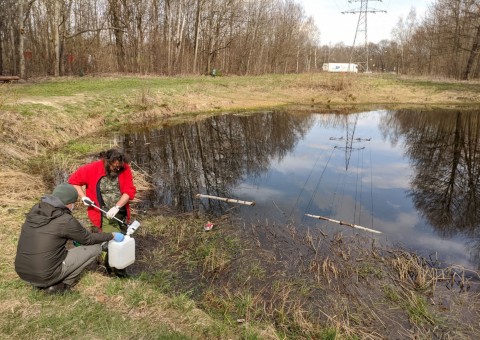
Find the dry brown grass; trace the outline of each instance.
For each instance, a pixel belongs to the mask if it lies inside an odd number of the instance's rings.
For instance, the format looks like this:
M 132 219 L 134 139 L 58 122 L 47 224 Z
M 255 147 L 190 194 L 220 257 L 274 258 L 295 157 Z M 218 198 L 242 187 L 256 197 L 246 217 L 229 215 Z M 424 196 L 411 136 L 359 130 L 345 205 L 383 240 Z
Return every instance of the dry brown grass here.
M 2 94 L 0 97 L 0 111 L 2 111 L 7 104 L 12 104 L 16 102 L 17 98 L 17 94 L 15 90 L 16 87 L 12 84 L 6 83 L 0 83 L 0 93 Z
M 40 197 L 45 191 L 45 187 L 42 181 L 39 181 L 38 177 L 17 171 L 7 171 L 0 171 L 0 192 L 3 192 L 0 196 L 0 206 L 11 207 L 16 207 L 25 205 L 25 202 L 30 202 Z
M 437 286 L 444 283 L 446 287 L 453 290 L 457 289 L 461 292 L 469 291 L 473 287 L 478 289 L 480 282 L 480 272 L 466 268 L 462 266 L 452 265 L 440 268 L 436 268 L 435 264 L 415 254 L 404 251 L 397 251 L 391 260 L 392 266 L 395 269 L 402 284 L 407 285 L 411 289 L 433 295 Z
M 405 284 L 409 285 L 411 289 L 426 292 L 433 294 L 438 281 L 443 271 L 433 268 L 426 263 L 424 259 L 414 254 L 401 251 L 403 252 L 396 256 L 392 260 L 392 266 L 397 271 L 399 279 Z

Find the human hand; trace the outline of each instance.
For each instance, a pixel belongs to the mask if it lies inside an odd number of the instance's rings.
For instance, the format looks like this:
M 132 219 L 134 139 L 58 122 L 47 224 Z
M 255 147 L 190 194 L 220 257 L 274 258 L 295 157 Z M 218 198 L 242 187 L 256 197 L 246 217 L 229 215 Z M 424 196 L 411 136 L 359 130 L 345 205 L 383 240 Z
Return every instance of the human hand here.
M 94 203 L 89 197 L 85 196 L 86 197 L 82 197 L 82 202 L 83 200 L 84 205 L 90 206 L 94 204 Z
M 113 218 L 119 211 L 119 207 L 117 206 L 112 207 L 108 212 L 107 211 L 106 217 L 109 219 Z
M 116 232 L 114 232 L 112 233 L 114 237 L 113 240 L 117 242 L 122 242 L 124 239 L 124 235 L 122 233 Z

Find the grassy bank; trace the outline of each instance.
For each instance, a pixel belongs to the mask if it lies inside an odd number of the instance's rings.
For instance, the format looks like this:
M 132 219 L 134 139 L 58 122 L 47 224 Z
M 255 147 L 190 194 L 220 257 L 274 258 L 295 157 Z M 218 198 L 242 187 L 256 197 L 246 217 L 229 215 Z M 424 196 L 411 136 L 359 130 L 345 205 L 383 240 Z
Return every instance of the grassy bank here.
M 401 79 L 392 75 L 378 76 L 326 74 L 306 74 L 302 75 L 281 75 L 253 77 L 183 77 L 177 78 L 155 77 L 114 77 L 41 79 L 22 84 L 4 84 L 0 86 L 0 127 L 2 131 L 0 145 L 4 151 L 0 156 L 3 164 L 16 168 L 24 164 L 24 160 L 70 142 L 69 151 L 83 153 L 91 148 L 92 141 L 77 138 L 96 132 L 97 136 L 105 130 L 119 128 L 128 123 L 134 124 L 159 119 L 170 123 L 179 116 L 192 118 L 199 114 L 210 114 L 225 111 L 268 108 L 294 104 L 306 110 L 330 111 L 345 108 L 349 109 L 367 106 L 397 107 L 478 106 L 480 102 L 480 86 L 476 83 L 445 82 L 420 79 Z M 20 140 L 16 136 L 26 136 Z
M 137 235 L 138 246 L 137 261 L 132 267 L 137 277 L 126 280 L 105 277 L 101 269 L 89 271 L 69 296 L 51 297 L 32 289 L 17 278 L 12 266 L 20 227 L 26 213 L 39 197 L 65 178 L 66 173 L 86 161 L 87 155 L 111 146 L 107 133 L 128 128 L 129 124 L 172 125 L 181 120 L 194 120 L 220 112 L 294 105 L 302 110 L 327 112 L 369 106 L 393 107 L 478 106 L 480 102 L 480 84 L 420 79 L 402 79 L 394 76 L 311 74 L 305 75 L 246 77 L 116 77 L 39 79 L 23 84 L 5 84 L 0 86 L 0 159 L 4 165 L 0 172 L 0 215 L 2 252 L 0 256 L 0 334 L 2 338 L 169 339 L 197 338 L 246 339 L 312 338 L 327 339 L 436 338 L 474 338 L 480 334 L 478 286 L 461 276 L 466 273 L 458 268 L 441 269 L 407 252 L 386 249 L 354 234 L 325 235 L 299 231 L 294 226 L 279 231 L 266 224 L 237 228 L 225 217 L 214 222 L 219 228 L 208 234 L 199 227 L 206 221 L 196 216 L 172 216 L 166 206 L 161 216 L 141 216 L 142 226 Z M 142 190 L 149 187 L 148 178 L 135 172 L 136 185 Z M 81 206 L 74 214 L 87 225 L 85 212 Z

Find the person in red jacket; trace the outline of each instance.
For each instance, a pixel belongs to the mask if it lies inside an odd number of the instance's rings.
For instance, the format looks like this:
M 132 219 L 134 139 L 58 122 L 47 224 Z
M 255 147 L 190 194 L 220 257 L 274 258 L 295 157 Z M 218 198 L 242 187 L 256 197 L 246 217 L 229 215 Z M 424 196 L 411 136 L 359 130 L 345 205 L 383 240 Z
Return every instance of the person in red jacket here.
M 128 159 L 119 149 L 110 149 L 99 154 L 99 160 L 84 165 L 77 169 L 69 178 L 68 182 L 75 187 L 84 204 L 88 206 L 87 210 L 89 219 L 97 230 L 97 231 L 106 233 L 119 232 L 125 234 L 127 230 L 127 225 L 130 220 L 130 207 L 129 202 L 134 199 L 136 192 L 136 188 L 133 182 L 133 177 L 131 169 L 128 163 Z M 108 264 L 108 252 L 104 258 L 106 267 L 108 274 L 113 272 L 116 276 L 123 277 L 129 277 L 125 269 L 110 268 Z M 104 217 L 102 212 L 91 205 L 91 200 L 98 207 L 107 212 Z M 85 193 L 81 187 L 85 187 Z M 118 220 L 125 222 L 121 224 Z
M 129 202 L 134 199 L 136 192 L 136 188 L 133 182 L 133 177 L 131 169 L 128 163 L 128 159 L 119 149 L 110 149 L 99 154 L 99 160 L 84 165 L 77 169 L 69 178 L 68 182 L 75 187 L 84 204 L 88 206 L 87 210 L 89 219 L 92 223 L 99 231 L 108 232 L 126 232 L 126 225 L 118 222 L 113 217 L 118 218 L 128 224 L 130 220 L 130 207 Z M 108 212 L 106 215 L 107 219 L 102 218 L 102 212 L 87 203 L 90 199 L 95 205 Z M 81 188 L 85 187 L 86 192 Z

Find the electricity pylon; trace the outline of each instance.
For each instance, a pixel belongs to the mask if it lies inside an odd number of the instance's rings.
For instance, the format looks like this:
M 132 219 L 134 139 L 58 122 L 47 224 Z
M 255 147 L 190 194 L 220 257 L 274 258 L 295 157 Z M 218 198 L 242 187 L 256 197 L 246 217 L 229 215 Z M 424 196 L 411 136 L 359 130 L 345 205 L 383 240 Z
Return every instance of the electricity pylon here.
M 365 72 L 369 72 L 369 53 L 368 48 L 367 15 L 369 13 L 377 13 L 382 12 L 386 13 L 386 10 L 373 9 L 368 7 L 369 0 L 353 0 L 348 0 L 349 3 L 360 2 L 360 8 L 355 9 L 341 12 L 343 14 L 352 14 L 359 13 L 356 31 L 354 39 L 351 50 L 350 59 L 350 64 L 353 63 L 359 64 L 358 65 L 359 70 L 363 70 Z M 382 0 L 370 0 L 371 1 L 375 1 L 382 2 Z
M 353 150 L 361 150 L 366 147 L 353 147 L 353 142 L 358 142 L 371 141 L 371 138 L 356 138 L 354 137 L 357 124 L 359 116 L 357 113 L 352 115 L 345 115 L 345 120 L 346 138 L 342 137 L 336 138 L 334 137 L 330 137 L 330 140 L 341 141 L 345 141 L 345 146 L 334 146 L 335 149 L 345 149 L 345 168 L 347 172 L 348 170 L 349 164 L 351 156 Z M 349 118 L 353 117 L 354 119 L 353 125 Z

